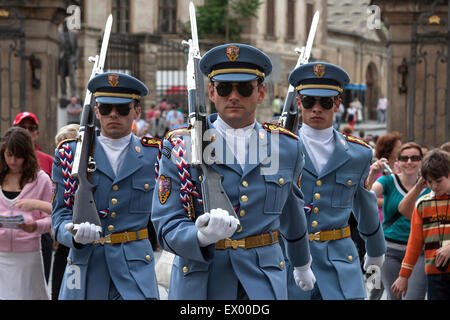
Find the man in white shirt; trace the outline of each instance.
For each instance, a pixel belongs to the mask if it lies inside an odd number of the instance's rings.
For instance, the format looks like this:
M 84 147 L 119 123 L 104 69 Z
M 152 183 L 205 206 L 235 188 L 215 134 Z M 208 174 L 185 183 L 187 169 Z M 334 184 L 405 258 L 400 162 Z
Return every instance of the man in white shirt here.
M 368 174 L 372 156 L 371 148 L 359 139 L 341 134 L 332 127 L 334 112 L 338 111 L 341 100 L 340 95 L 349 81 L 347 73 L 338 66 L 322 62 L 315 62 L 300 66 L 290 73 L 289 82 L 298 90 L 297 104 L 302 113 L 303 124 L 299 130 L 299 137 L 303 144 L 305 163 L 301 179 L 301 186 L 304 193 L 306 215 L 312 259 L 312 268 L 317 280 L 315 288 L 310 292 L 303 292 L 295 287 L 293 279 L 288 279 L 289 299 L 363 299 L 365 295 L 365 287 L 357 250 L 352 240 L 348 223 L 349 217 L 353 213 L 358 221 L 358 229 L 366 244 L 368 257 L 365 258 L 365 268 L 371 265 L 381 266 L 384 260 L 385 246 L 383 231 L 380 224 L 375 195 L 365 188 L 365 180 Z

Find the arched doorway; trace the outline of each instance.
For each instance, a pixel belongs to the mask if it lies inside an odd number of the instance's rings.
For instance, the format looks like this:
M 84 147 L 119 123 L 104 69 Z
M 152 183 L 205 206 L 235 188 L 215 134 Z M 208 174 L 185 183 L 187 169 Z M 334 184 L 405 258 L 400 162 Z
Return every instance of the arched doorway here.
M 380 96 L 380 92 L 378 72 L 377 68 L 374 63 L 371 62 L 367 67 L 366 72 L 366 84 L 367 88 L 366 92 L 365 103 L 366 119 L 371 120 L 377 120 L 377 112 L 376 108 L 377 106 L 377 102 Z

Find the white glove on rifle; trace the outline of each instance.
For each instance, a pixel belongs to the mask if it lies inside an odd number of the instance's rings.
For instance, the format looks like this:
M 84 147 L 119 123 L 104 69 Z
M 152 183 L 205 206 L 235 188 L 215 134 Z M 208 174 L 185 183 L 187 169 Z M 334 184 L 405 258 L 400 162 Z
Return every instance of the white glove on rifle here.
M 80 224 L 76 232 L 74 236 L 73 234 L 74 241 L 81 244 L 88 244 L 96 240 L 99 240 L 101 234 L 97 231 L 98 227 L 94 224 L 90 224 L 89 222 L 85 222 Z M 74 228 L 74 224 L 72 223 L 68 223 L 63 227 L 68 231 L 72 232 Z
M 227 211 L 219 208 L 217 209 L 212 209 L 210 213 L 206 213 L 198 217 L 195 223 L 198 230 L 197 235 L 199 243 L 201 247 L 205 247 L 218 241 L 232 236 L 236 230 L 239 223 L 238 219 L 234 217 L 229 215 Z
M 385 255 L 384 254 L 380 256 L 376 257 L 369 257 L 366 252 L 364 259 L 364 263 L 363 268 L 366 272 L 368 268 L 368 267 L 372 265 L 375 265 L 381 268 L 383 264 L 385 259 Z
M 298 267 L 294 267 L 294 271 L 293 271 L 295 283 L 299 287 L 304 291 L 308 291 L 313 289 L 316 281 L 316 279 L 312 271 L 310 265 L 311 267 L 312 258 L 311 258 L 309 263 L 303 266 Z

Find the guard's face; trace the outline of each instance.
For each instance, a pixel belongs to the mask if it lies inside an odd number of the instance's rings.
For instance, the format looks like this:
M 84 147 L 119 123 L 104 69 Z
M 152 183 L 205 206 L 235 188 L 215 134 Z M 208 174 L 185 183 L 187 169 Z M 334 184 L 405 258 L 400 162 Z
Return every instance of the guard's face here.
M 135 107 L 135 102 L 131 102 L 127 105 L 104 105 L 98 104 L 95 108 L 96 117 L 99 121 L 101 125 L 101 132 L 103 136 L 114 139 L 118 139 L 126 136 L 131 133 L 133 121 L 139 119 L 141 111 L 141 107 Z M 124 115 L 128 109 L 129 107 L 129 113 L 126 115 Z
M 340 100 L 338 99 L 334 100 L 334 96 L 329 98 L 333 98 L 331 109 L 327 109 L 320 104 L 328 105 L 325 101 L 320 101 L 321 97 L 309 97 L 317 99 L 312 106 L 310 105 L 303 107 L 301 99 L 298 95 L 297 97 L 297 102 L 299 109 L 302 113 L 302 121 L 309 126 L 314 129 L 318 130 L 322 130 L 331 127 L 333 124 L 334 112 L 338 112 Z
M 215 82 L 210 84 L 209 89 L 209 97 L 211 101 L 215 103 L 216 110 L 222 119 L 229 125 L 234 128 L 242 128 L 252 124 L 255 120 L 255 116 L 257 105 L 263 101 L 265 94 L 265 86 L 261 84 L 258 88 L 257 80 L 253 80 L 245 83 L 235 82 Z M 231 92 L 230 90 L 230 86 L 232 86 Z M 238 86 L 242 86 L 239 89 Z M 249 92 L 250 94 L 246 96 Z

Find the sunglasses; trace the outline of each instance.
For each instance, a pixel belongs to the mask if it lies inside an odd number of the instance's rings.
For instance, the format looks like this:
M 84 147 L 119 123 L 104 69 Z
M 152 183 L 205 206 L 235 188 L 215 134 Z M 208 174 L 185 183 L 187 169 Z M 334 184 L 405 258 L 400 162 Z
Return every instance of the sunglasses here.
M 233 87 L 236 87 L 237 91 L 241 96 L 245 97 L 249 97 L 253 92 L 255 88 L 252 84 L 251 82 L 239 82 L 235 85 L 229 82 L 220 82 L 215 87 L 219 96 L 224 97 L 226 97 L 230 95 L 233 89 Z
M 407 156 L 401 155 L 398 157 L 398 161 L 403 162 L 408 162 L 409 158 L 410 159 L 412 160 L 410 161 L 417 162 L 422 160 L 422 157 L 419 155 Z
M 38 126 L 30 126 L 28 127 L 19 125 L 19 127 L 20 127 L 29 131 L 30 132 L 34 132 L 38 130 Z
M 131 108 L 130 108 L 129 104 L 100 104 L 98 107 L 99 112 L 102 116 L 106 116 L 110 114 L 112 111 L 113 107 L 115 107 L 117 113 L 121 116 L 128 116 L 130 112 Z
M 323 108 L 327 110 L 331 109 L 334 105 L 335 101 L 333 97 L 325 97 L 315 98 L 317 97 L 311 96 L 302 96 L 301 99 L 302 107 L 306 109 L 311 109 L 316 103 L 316 102 L 318 98 L 319 103 Z

